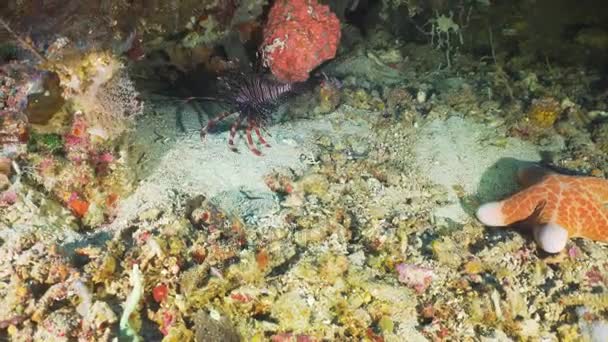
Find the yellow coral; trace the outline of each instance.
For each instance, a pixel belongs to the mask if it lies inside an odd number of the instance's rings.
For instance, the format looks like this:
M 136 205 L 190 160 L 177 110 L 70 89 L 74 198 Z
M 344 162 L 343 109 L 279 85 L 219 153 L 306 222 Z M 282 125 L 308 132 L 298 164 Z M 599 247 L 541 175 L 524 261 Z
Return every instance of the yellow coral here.
M 91 86 L 98 87 L 110 80 L 116 71 L 122 68 L 122 64 L 108 52 L 99 52 L 95 51 L 84 55 L 77 53 L 73 53 L 63 57 L 60 61 L 53 61 L 48 65 L 44 65 L 49 69 L 57 72 L 60 78 L 61 84 L 64 88 L 64 97 L 69 98 L 76 94 L 88 92 Z
M 536 126 L 542 128 L 547 128 L 552 127 L 558 118 L 561 112 L 561 108 L 559 102 L 553 98 L 547 97 L 546 98 L 534 99 L 528 111 L 527 116 L 531 123 Z
M 296 289 L 292 291 L 284 294 L 279 297 L 272 308 L 272 316 L 278 320 L 281 329 L 288 330 L 303 331 L 309 326 L 309 322 L 312 314 L 312 310 L 305 300 Z
M 322 85 L 319 90 L 319 105 L 317 109 L 318 113 L 328 113 L 332 111 L 339 105 L 340 101 L 340 91 L 337 87 L 330 85 Z
M 483 263 L 478 260 L 470 260 L 464 264 L 464 272 L 469 275 L 478 274 L 484 271 L 485 265 L 484 267 Z
M 182 324 L 178 324 L 178 325 L 170 327 L 167 335 L 163 338 L 162 342 L 175 342 L 179 341 L 181 342 L 194 341 L 194 333 Z
M 89 133 L 105 140 L 116 138 L 129 129 L 132 123 L 132 118 L 142 112 L 144 106 L 137 98 L 138 94 L 126 72 L 124 65 L 118 58 L 109 52 L 101 51 L 95 51 L 83 55 L 77 52 L 65 56 L 59 61 L 50 62 L 48 66 L 50 70 L 56 71 L 59 76 L 63 90 L 63 95 L 73 109 L 82 111 L 88 126 Z
M 370 94 L 363 89 L 357 89 L 356 91 L 348 90 L 345 91 L 346 103 L 355 108 L 363 110 L 370 110 L 381 111 L 385 109 L 384 102 L 380 99 Z
M 608 295 L 604 293 L 574 293 L 574 294 L 562 296 L 559 300 L 565 306 L 577 306 L 584 305 L 589 308 L 598 311 L 606 310 L 608 307 Z
M 578 327 L 575 325 L 564 325 L 557 328 L 558 333 L 560 337 L 560 340 L 566 342 L 576 341 L 580 341 L 581 340 L 581 336 Z
M 103 283 L 107 281 L 115 274 L 117 267 L 117 261 L 115 257 L 109 254 L 103 258 L 99 267 L 95 269 L 92 278 L 93 282 L 98 283 Z
M 318 197 L 325 197 L 329 189 L 329 183 L 328 179 L 324 176 L 319 174 L 312 174 L 305 177 L 301 180 L 300 184 L 304 192 L 304 193 L 314 195 Z
M 327 253 L 321 257 L 321 263 L 319 271 L 319 275 L 323 280 L 333 284 L 340 279 L 343 274 L 348 271 L 349 264 L 348 260 L 345 256 L 341 255 L 333 255 L 333 253 Z

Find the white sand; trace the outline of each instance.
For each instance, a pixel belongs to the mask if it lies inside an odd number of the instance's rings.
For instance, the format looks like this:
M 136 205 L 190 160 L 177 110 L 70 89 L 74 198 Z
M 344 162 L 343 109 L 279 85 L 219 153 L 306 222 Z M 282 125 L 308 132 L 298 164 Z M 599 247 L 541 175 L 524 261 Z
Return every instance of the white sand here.
M 467 194 L 477 194 L 480 200 L 484 202 L 499 199 L 517 190 L 516 171 L 519 164 L 507 158 L 512 158 L 520 161 L 537 162 L 541 159 L 539 147 L 528 142 L 513 138 L 506 138 L 502 141 L 500 129 L 487 125 L 476 123 L 471 120 L 453 116 L 446 120 L 435 120 L 422 127 L 419 133 L 420 137 L 417 141 L 414 150 L 419 168 L 433 182 L 444 186 L 448 194 L 450 203 L 442 207 L 438 207 L 435 213 L 437 217 L 447 218 L 461 223 L 472 215 L 463 210 L 454 187 L 462 187 Z M 561 149 L 564 144 L 559 141 L 550 143 L 543 149 L 557 151 Z
M 144 176 L 135 193 L 122 202 L 117 224 L 123 223 L 146 208 L 163 208 L 180 202 L 180 198 L 187 198 L 200 195 L 210 198 L 224 209 L 237 215 L 251 219 L 268 215 L 279 209 L 279 204 L 274 193 L 269 190 L 264 181 L 264 176 L 278 169 L 291 169 L 297 172 L 302 172 L 310 166 L 304 161 L 312 154 L 315 147 L 311 140 L 320 133 L 324 132 L 334 135 L 359 133 L 363 136 L 369 134 L 369 127 L 344 120 L 341 113 L 337 112 L 328 116 L 311 120 L 290 121 L 286 123 L 274 125 L 268 128 L 270 135 L 264 134 L 267 141 L 271 144 L 270 148 L 258 146 L 264 156 L 257 156 L 249 151 L 243 136 L 237 138 L 236 143 L 240 153 L 233 153 L 227 146 L 228 136 L 227 126 L 219 126 L 216 132 L 209 134 L 203 143 L 200 139 L 198 133 L 200 126 L 195 113 L 185 113 L 183 117 L 185 126 L 189 133 L 182 133 L 176 128 L 174 111 L 169 105 L 163 113 L 148 118 L 139 124 L 135 137 L 135 144 L 139 146 L 139 150 L 146 152 L 146 160 L 140 167 Z M 331 122 L 342 122 L 338 126 Z

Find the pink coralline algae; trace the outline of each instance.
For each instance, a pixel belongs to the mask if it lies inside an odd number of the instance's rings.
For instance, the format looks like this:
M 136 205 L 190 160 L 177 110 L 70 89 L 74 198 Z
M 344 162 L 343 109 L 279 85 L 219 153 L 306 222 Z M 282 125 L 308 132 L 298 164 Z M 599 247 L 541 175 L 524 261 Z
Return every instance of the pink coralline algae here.
M 0 192 L 0 207 L 6 207 L 16 203 L 17 199 L 17 195 L 15 191 L 13 190 L 5 190 L 7 191 Z
M 434 275 L 433 271 L 431 269 L 411 264 L 402 263 L 396 266 L 396 270 L 398 273 L 398 280 L 409 287 L 414 289 L 417 293 L 421 293 L 425 291 L 430 285 L 433 279 Z
M 68 159 L 73 162 L 78 163 L 89 160 L 91 149 L 91 138 L 89 133 L 87 132 L 88 126 L 83 115 L 82 117 L 78 112 L 73 119 L 72 125 L 68 133 L 64 134 L 64 141 Z

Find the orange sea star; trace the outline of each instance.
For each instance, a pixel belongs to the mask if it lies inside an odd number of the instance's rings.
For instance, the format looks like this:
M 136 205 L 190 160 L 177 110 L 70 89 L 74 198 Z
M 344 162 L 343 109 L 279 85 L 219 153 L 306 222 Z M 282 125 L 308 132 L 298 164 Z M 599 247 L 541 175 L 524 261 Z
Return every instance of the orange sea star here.
M 608 180 L 594 177 L 570 176 L 553 173 L 539 167 L 533 167 L 520 170 L 519 175 L 519 181 L 526 188 L 503 201 L 486 203 L 477 209 L 477 218 L 487 226 L 507 226 L 520 221 L 529 220 L 533 225 L 535 239 L 542 249 L 550 253 L 557 253 L 565 247 L 568 238 L 575 237 L 582 237 L 598 241 L 608 242 Z

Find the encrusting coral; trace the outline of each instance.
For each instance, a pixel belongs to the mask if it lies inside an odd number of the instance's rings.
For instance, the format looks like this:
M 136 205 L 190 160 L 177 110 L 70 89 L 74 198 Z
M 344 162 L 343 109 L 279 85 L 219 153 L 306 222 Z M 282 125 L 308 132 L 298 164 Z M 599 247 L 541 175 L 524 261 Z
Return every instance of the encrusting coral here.
M 49 67 L 56 69 L 64 89 L 64 97 L 72 103 L 76 109 L 82 110 L 89 128 L 89 132 L 103 140 L 111 140 L 120 137 L 122 133 L 130 129 L 134 118 L 143 112 L 143 103 L 139 100 L 139 95 L 127 73 L 125 66 L 118 58 L 107 52 L 92 52 L 85 55 L 78 54 L 67 57 L 60 62 L 56 62 Z
M 535 239 L 542 249 L 550 253 L 556 253 L 563 250 L 569 237 L 582 237 L 598 241 L 608 241 L 608 209 L 604 206 L 608 200 L 608 180 L 594 177 L 569 176 L 549 172 L 539 167 L 533 167 L 520 170 L 518 179 L 525 189 L 502 201 L 486 203 L 478 209 L 477 216 L 480 221 L 489 226 L 507 226 L 517 222 L 528 220 L 533 226 Z
M 527 116 L 528 118 L 535 127 L 543 128 L 547 128 L 552 127 L 558 118 L 562 110 L 559 102 L 555 99 L 548 97 L 544 98 L 536 99 L 533 101 L 528 111 Z

